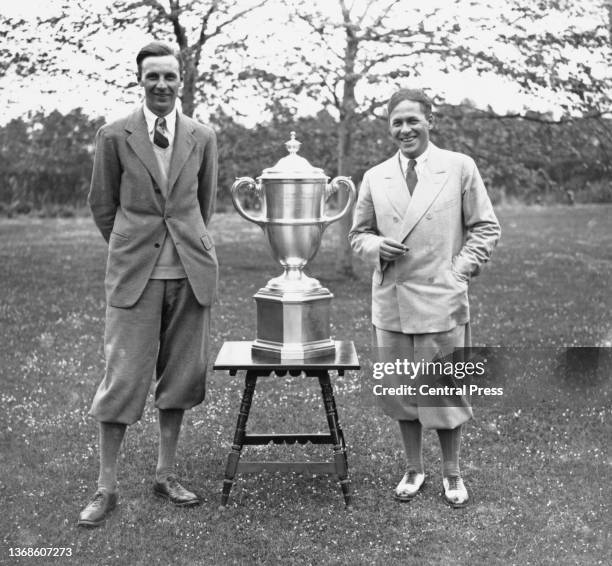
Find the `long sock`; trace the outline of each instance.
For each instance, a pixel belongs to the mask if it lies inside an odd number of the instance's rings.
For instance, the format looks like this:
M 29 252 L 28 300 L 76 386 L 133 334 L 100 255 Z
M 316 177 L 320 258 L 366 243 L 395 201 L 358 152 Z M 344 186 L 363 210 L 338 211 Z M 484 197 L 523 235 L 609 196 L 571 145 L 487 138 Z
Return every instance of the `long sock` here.
M 117 468 L 118 454 L 127 428 L 125 424 L 101 422 L 99 425 L 99 453 L 100 463 L 98 483 L 98 488 L 103 489 L 111 493 L 115 492 L 117 488 Z
M 160 431 L 158 455 L 158 461 L 156 471 L 156 477 L 158 481 L 164 481 L 174 470 L 176 450 L 184 412 L 183 410 L 163 410 L 159 409 L 159 425 Z
M 419 420 L 400 420 L 399 425 L 406 456 L 406 469 L 421 472 L 424 470 L 422 452 L 422 426 Z
M 460 474 L 459 460 L 461 443 L 462 425 L 460 425 L 453 429 L 438 429 L 437 432 L 439 437 L 442 455 L 443 471 L 444 478 Z

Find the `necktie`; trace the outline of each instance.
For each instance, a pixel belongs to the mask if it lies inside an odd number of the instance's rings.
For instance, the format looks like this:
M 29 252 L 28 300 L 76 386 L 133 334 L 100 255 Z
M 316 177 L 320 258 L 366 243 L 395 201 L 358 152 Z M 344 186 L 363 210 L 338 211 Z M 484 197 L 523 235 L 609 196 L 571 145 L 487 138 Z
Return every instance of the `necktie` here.
M 154 144 L 159 147 L 164 149 L 169 146 L 169 142 L 167 138 L 164 134 L 166 130 L 166 123 L 165 118 L 157 118 L 155 122 L 154 133 Z
M 417 184 L 418 178 L 415 169 L 416 164 L 416 160 L 410 159 L 408 162 L 406 173 L 406 181 L 410 195 L 412 196 L 415 188 Z

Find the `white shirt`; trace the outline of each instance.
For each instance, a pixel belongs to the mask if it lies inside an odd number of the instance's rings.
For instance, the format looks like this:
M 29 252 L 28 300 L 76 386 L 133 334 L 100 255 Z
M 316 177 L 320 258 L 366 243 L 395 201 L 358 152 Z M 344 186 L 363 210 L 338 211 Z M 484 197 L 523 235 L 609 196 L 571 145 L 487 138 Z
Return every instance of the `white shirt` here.
M 427 160 L 430 148 L 429 143 L 424 152 L 413 160 L 416 160 L 415 171 L 419 180 L 420 178 Z M 398 151 L 399 155 L 400 164 L 403 176 L 405 177 L 408 168 L 408 164 L 409 158 L 403 155 L 402 151 Z
M 166 121 L 166 131 L 165 136 L 169 142 L 168 150 L 171 150 L 173 144 L 176 126 L 177 111 L 176 104 L 170 113 L 163 117 Z M 143 110 L 147 126 L 147 129 L 151 143 L 153 143 L 154 135 L 155 123 L 158 117 L 147 107 L 145 102 L 143 105 Z

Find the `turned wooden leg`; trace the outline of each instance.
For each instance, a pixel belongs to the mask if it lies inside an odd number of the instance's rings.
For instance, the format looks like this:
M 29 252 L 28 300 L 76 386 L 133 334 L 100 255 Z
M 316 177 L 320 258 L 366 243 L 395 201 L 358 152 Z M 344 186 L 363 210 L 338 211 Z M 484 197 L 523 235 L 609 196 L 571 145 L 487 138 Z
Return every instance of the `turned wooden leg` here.
M 221 505 L 224 506 L 227 504 L 230 492 L 233 485 L 233 481 L 235 476 L 246 432 L 246 427 L 257 380 L 257 374 L 247 370 L 245 378 L 245 388 L 243 394 L 232 447 L 228 457 L 222 491 Z
M 350 487 L 350 483 L 348 477 L 348 463 L 343 433 L 339 424 L 337 411 L 331 383 L 328 372 L 317 372 L 320 385 L 329 428 L 333 444 L 335 468 L 344 497 L 345 503 L 347 506 L 351 504 Z

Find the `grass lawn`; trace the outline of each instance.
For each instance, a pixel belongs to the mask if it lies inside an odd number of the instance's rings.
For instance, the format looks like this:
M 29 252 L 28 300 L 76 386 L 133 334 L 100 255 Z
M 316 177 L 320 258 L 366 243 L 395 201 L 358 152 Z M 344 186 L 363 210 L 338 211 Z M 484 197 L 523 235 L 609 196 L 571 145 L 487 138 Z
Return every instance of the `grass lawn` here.
M 370 278 L 368 268 L 356 261 L 357 279 L 335 277 L 333 250 L 338 241 L 332 227 L 309 271 L 335 294 L 332 317 L 335 338 L 355 341 L 364 370 L 333 378 L 338 408 L 348 445 L 354 508 L 347 512 L 338 486 L 331 477 L 270 474 L 238 476 L 226 510 L 218 510 L 226 457 L 231 444 L 243 382 L 220 371 L 209 375 L 207 401 L 187 414 L 179 454 L 179 475 L 205 499 L 199 508 L 178 510 L 151 497 L 156 455 L 156 415 L 150 399 L 143 420 L 129 429 L 120 463 L 120 506 L 104 527 L 91 531 L 76 528 L 77 514 L 93 492 L 97 476 L 97 425 L 86 413 L 104 368 L 103 351 L 105 245 L 90 219 L 44 220 L 25 218 L 0 220 L 0 399 L 0 505 L 1 564 L 61 564 L 182 565 L 271 564 L 526 565 L 609 564 L 612 553 L 609 479 L 611 474 L 611 348 L 566 353 L 566 346 L 612 346 L 611 300 L 612 246 L 612 206 L 501 209 L 502 239 L 491 263 L 471 285 L 474 344 L 505 347 L 494 354 L 487 380 L 504 387 L 504 397 L 475 400 L 475 419 L 467 425 L 462 452 L 462 468 L 472 501 L 464 510 L 452 510 L 442 501 L 439 447 L 434 431 L 425 433 L 424 452 L 428 482 L 424 491 L 410 504 L 394 502 L 391 491 L 402 475 L 402 453 L 395 424 L 382 416 L 372 401 L 370 369 Z M 279 271 L 258 228 L 232 213 L 215 216 L 212 227 L 221 266 L 220 299 L 214 310 L 212 357 L 224 341 L 255 337 L 254 292 Z M 249 430 L 325 430 L 318 384 L 295 377 L 264 379 L 256 390 Z M 247 447 L 244 452 L 254 458 L 328 457 L 329 446 Z M 10 547 L 71 547 L 71 558 L 10 558 Z

